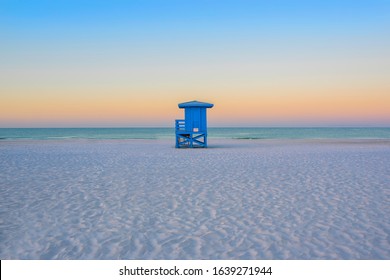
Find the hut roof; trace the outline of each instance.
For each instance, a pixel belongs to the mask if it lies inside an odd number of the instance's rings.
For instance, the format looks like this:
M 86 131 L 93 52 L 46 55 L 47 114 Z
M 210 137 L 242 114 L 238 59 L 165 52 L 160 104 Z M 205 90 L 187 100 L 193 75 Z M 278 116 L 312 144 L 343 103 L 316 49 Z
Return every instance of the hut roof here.
M 181 108 L 198 107 L 211 108 L 215 105 L 210 103 L 201 102 L 194 100 L 195 101 L 191 101 L 178 104 L 178 107 Z

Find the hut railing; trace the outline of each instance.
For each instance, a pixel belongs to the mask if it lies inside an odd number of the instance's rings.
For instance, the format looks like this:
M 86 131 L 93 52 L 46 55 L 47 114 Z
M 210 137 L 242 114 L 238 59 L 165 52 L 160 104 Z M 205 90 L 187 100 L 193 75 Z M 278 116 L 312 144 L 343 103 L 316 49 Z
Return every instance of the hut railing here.
M 175 127 L 176 131 L 184 131 L 186 130 L 185 125 L 185 120 L 175 120 Z

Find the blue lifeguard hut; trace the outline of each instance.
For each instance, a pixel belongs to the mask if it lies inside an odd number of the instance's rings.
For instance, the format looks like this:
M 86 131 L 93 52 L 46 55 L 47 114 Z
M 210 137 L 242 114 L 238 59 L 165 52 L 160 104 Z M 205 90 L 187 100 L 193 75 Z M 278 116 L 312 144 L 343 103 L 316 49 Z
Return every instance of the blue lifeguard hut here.
M 191 148 L 196 147 L 207 148 L 207 127 L 206 108 L 212 108 L 214 105 L 210 103 L 201 102 L 197 101 L 191 101 L 178 104 L 178 107 L 185 110 L 185 120 L 176 120 L 175 122 L 176 144 L 176 148 L 189 147 Z

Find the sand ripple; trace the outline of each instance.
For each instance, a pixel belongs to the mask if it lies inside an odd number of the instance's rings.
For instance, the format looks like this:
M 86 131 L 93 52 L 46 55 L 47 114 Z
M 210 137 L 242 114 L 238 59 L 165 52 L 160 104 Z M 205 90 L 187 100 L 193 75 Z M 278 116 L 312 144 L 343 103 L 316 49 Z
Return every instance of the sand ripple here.
M 390 143 L 356 142 L 287 141 L 213 140 L 219 144 L 206 149 L 174 149 L 172 142 L 162 141 L 71 141 L 2 142 L 0 148 L 0 259 L 390 259 Z

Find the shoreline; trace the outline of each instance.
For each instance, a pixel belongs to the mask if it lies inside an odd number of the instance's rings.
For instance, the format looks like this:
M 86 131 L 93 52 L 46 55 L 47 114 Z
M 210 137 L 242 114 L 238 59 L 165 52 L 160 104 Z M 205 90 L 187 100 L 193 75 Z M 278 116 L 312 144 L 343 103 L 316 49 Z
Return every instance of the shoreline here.
M 347 143 L 355 144 L 354 143 L 390 144 L 390 139 L 384 138 L 215 138 L 209 137 L 208 142 L 210 147 L 219 143 L 223 143 L 227 142 L 232 143 L 236 142 L 237 143 L 284 143 L 288 144 L 299 143 Z M 73 142 L 77 143 L 94 142 L 98 143 L 101 142 L 138 142 L 153 143 L 157 142 L 166 143 L 175 143 L 175 138 L 169 139 L 165 138 L 153 139 L 134 138 L 112 139 L 79 138 L 67 138 L 65 139 L 0 139 L 0 144 L 9 143 L 42 143 L 68 143 Z
M 313 127 L 279 128 L 264 128 L 260 127 L 254 128 L 236 127 L 227 128 L 209 127 L 208 132 L 208 140 L 219 139 L 256 140 L 287 139 L 390 139 L 390 127 L 351 127 L 347 128 L 343 127 L 323 127 L 317 128 Z M 50 140 L 95 139 L 120 139 L 139 139 L 162 140 L 175 140 L 175 133 L 174 128 L 140 128 L 64 128 L 30 129 L 26 128 L 22 129 L 0 129 L 0 141 L 21 139 L 32 140 Z

